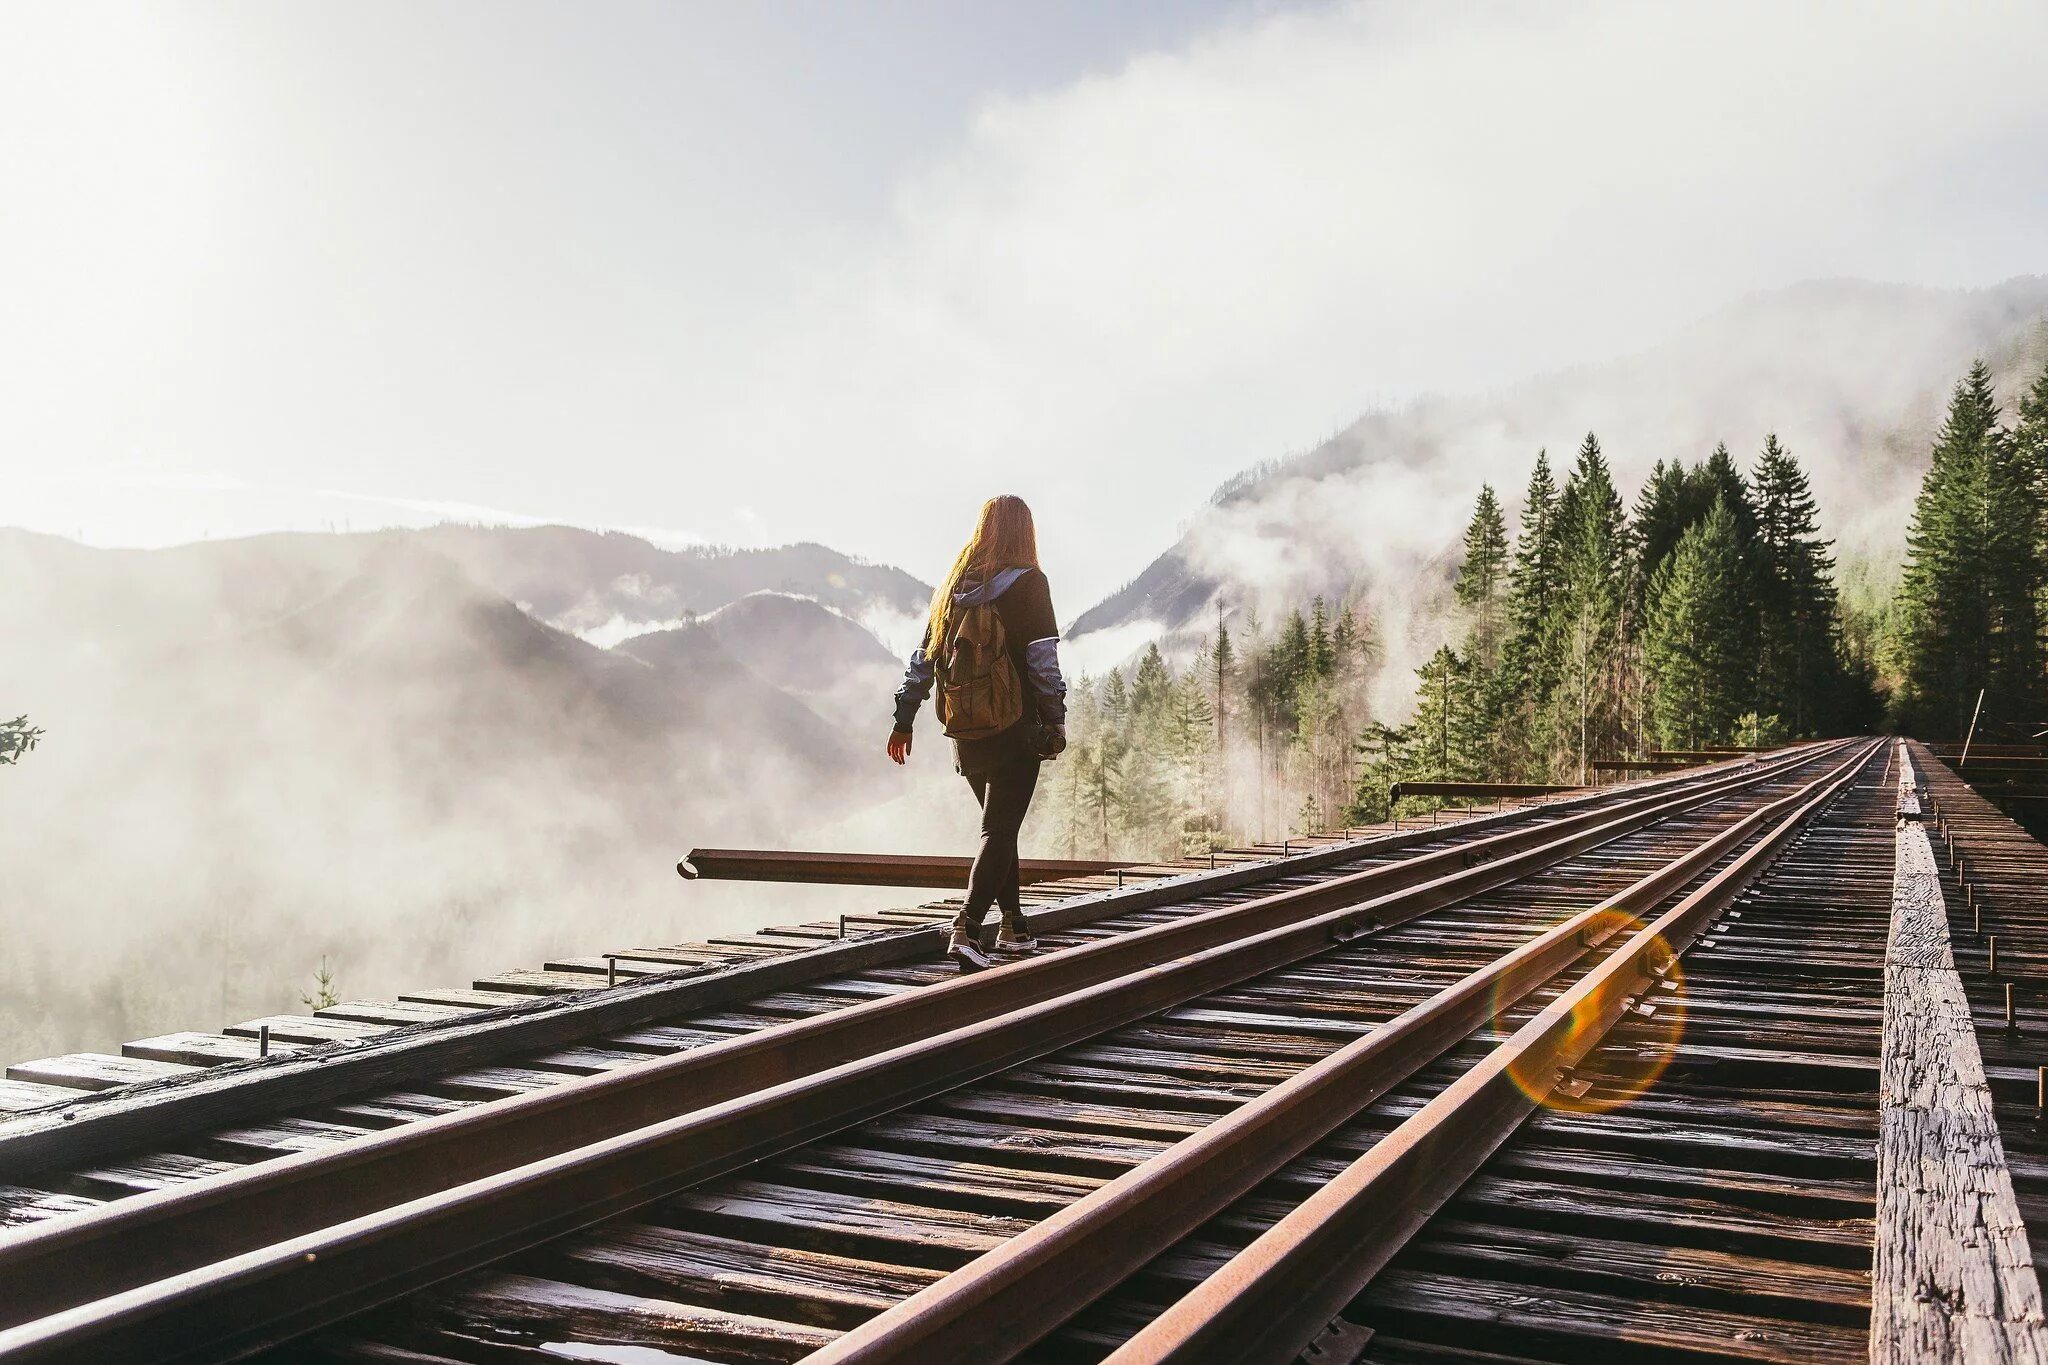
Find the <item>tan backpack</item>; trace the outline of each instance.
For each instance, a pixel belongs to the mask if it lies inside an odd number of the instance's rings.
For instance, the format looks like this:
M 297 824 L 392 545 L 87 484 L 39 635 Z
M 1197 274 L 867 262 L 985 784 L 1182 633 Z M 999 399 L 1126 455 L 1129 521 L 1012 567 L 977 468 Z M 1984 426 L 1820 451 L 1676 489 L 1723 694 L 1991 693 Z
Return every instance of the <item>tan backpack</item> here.
M 937 715 L 948 737 L 958 740 L 985 739 L 1002 733 L 1023 717 L 1023 683 L 1007 648 L 1006 630 L 992 602 L 957 608 L 946 640 L 934 659 Z

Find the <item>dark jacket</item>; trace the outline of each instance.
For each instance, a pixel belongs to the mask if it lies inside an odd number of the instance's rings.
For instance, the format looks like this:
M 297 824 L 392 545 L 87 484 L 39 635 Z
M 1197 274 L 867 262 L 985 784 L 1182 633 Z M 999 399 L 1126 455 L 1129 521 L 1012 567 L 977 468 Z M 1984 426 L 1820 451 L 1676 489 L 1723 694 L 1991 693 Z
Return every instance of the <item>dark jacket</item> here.
M 964 579 L 952 598 L 957 608 L 993 602 L 1003 623 L 1009 651 L 1026 689 L 1026 707 L 1018 722 L 1000 735 L 978 740 L 956 740 L 956 765 L 962 773 L 984 774 L 1016 762 L 1039 759 L 1044 753 L 1041 731 L 1047 727 L 1064 732 L 1066 687 L 1057 659 L 1058 631 L 1045 576 L 1037 569 L 1016 568 L 1000 571 L 985 582 Z M 904 680 L 895 695 L 894 729 L 910 733 L 918 710 L 934 685 L 934 668 L 928 653 L 931 643 L 928 633 L 908 660 Z

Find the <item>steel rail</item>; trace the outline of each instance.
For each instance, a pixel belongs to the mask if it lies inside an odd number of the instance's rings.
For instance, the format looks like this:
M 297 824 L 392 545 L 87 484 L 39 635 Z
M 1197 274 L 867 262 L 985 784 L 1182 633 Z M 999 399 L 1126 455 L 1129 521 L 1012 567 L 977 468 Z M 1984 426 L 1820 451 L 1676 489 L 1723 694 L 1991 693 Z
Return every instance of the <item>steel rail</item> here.
M 1506 884 L 1656 822 L 1779 776 L 1776 765 L 1599 811 L 1535 830 L 1558 837 L 1444 873 L 1477 846 L 1463 846 L 1054 954 L 785 1028 L 825 1042 L 803 1054 L 826 1065 L 789 1069 L 780 1083 L 761 1087 L 758 1073 L 724 1096 L 715 1085 L 665 1089 L 672 1107 L 566 1151 L 560 1133 L 579 1130 L 580 1106 L 549 1106 L 551 1143 L 525 1164 L 455 1181 L 438 1173 L 468 1150 L 441 1147 L 387 1175 L 405 1178 L 405 1197 L 349 1177 L 286 1190 L 317 1201 L 334 1226 L 255 1240 L 204 1216 L 218 1201 L 198 1200 L 197 1217 L 178 1220 L 210 1240 L 240 1242 L 230 1253 L 201 1254 L 195 1238 L 162 1235 L 162 1227 L 117 1243 L 61 1234 L 96 1215 L 47 1226 L 42 1257 L 0 1265 L 40 1308 L 0 1336 L 0 1359 L 229 1359 L 634 1207 L 738 1166 L 1350 940 Z M 830 1023 L 859 1011 L 882 1017 L 889 1047 L 854 1051 L 833 1042 Z M 758 1033 L 665 1062 L 717 1053 L 758 1058 Z M 922 1002 L 949 996 L 967 999 L 963 1021 Z M 111 1292 L 56 1276 L 104 1283 L 110 1259 L 127 1285 Z M 702 1069 L 710 1081 L 734 1085 L 745 1072 L 730 1067 Z M 1529 844 L 1532 831 L 1516 830 L 1487 840 Z M 1412 862 L 1441 874 L 1418 882 Z M 157 1198 L 141 1195 L 110 1212 Z M 1787 762 L 1812 761 L 1827 747 Z
M 377 1037 L 303 1049 L 289 1056 L 221 1064 L 196 1074 L 82 1095 L 58 1105 L 0 1121 L 0 1180 L 26 1178 L 43 1169 L 103 1156 L 125 1145 L 161 1141 L 180 1124 L 220 1126 L 473 1064 L 499 1051 L 563 1046 L 585 1024 L 584 1036 L 655 1021 L 671 1003 L 675 1013 L 733 1002 L 750 990 L 774 991 L 820 977 L 941 953 L 946 931 L 942 925 L 875 932 L 846 942 L 711 971 L 692 967 L 642 977 L 627 984 L 541 998 L 452 1020 L 401 1027 Z M 1242 862 L 1070 897 L 1024 913 L 1034 930 L 1047 931 L 1304 875 L 1447 837 L 1545 822 L 1558 813 L 1601 808 L 1696 781 L 1697 773 L 1595 791 L 1555 802 L 1468 818 L 1450 829 L 1420 828 L 1371 835 L 1255 862 Z
M 1774 771 L 1747 766 L 1704 780 L 1673 782 L 1626 801 L 1595 803 L 1554 820 L 1516 823 L 1479 839 L 963 977 L 520 1095 L 117 1202 L 0 1237 L 0 1280 L 16 1287 L 0 1301 L 1 1328 L 221 1261 L 237 1254 L 780 1083 L 1111 979 L 1154 962 L 1224 943 L 1485 863 L 1633 827 L 1739 789 Z M 1044 928 L 1094 917 L 1088 904 L 1055 906 L 1031 920 Z M 1231 883 L 1230 873 L 1202 874 L 1188 881 L 1205 886 Z
M 700 848 L 690 850 L 677 865 L 678 874 L 688 880 L 732 880 L 833 885 L 891 886 L 957 889 L 967 887 L 971 859 L 951 856 L 848 853 L 813 851 Z M 1112 873 L 1141 864 L 1128 860 L 1020 859 L 1018 880 L 1025 884 Z
M 1191 1365 L 1218 1360 L 1285 1365 L 1334 1323 L 1344 1308 L 1541 1104 L 1567 1073 L 1590 1053 L 1644 992 L 1653 988 L 1700 933 L 1877 756 L 1882 740 L 1865 748 L 1765 836 L 1681 902 L 1630 936 L 1626 943 L 1509 1038 L 1108 1357 L 1109 1365 Z
M 935 1360 L 1008 1361 L 1180 1240 L 1524 996 L 1568 973 L 1589 951 L 1613 938 L 1780 814 L 1802 803 L 1864 759 L 1859 757 L 1760 808 L 1625 888 L 1477 969 L 1407 1011 L 849 1332 L 806 1360 L 806 1365 L 858 1365 Z

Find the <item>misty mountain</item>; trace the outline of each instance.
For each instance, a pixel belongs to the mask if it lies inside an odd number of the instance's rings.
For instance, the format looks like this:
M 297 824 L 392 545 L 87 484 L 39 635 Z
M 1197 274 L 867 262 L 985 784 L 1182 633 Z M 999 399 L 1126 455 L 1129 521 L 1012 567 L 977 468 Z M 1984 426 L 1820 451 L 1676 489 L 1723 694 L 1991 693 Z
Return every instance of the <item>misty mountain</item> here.
M 1773 430 L 1809 469 L 1828 533 L 1845 559 L 1896 557 L 1932 436 L 1953 385 L 1978 355 L 1993 364 L 2008 400 L 2042 353 L 2041 318 L 2048 313 L 2048 277 L 2022 277 L 1991 289 L 1953 291 L 1837 280 L 1813 282 L 1752 296 L 1685 329 L 1660 346 L 1612 363 L 1541 376 L 1496 394 L 1426 398 L 1394 411 L 1371 413 L 1307 453 L 1248 471 L 1224 486 L 1178 540 L 1127 585 L 1073 621 L 1069 637 L 1094 637 L 1092 655 L 1115 657 L 1147 638 L 1211 630 L 1217 609 L 1272 613 L 1316 595 L 1361 597 L 1387 651 L 1381 700 L 1397 706 L 1412 688 L 1409 670 L 1441 640 L 1458 539 L 1481 483 L 1491 481 L 1513 515 L 1537 450 L 1546 446 L 1561 480 L 1583 435 L 1595 431 L 1627 497 L 1658 459 L 1700 460 L 1724 439 L 1744 467 Z
M 604 644 L 650 629 L 666 628 L 719 609 L 752 593 L 773 592 L 809 597 L 883 634 L 924 611 L 932 589 L 897 568 L 863 563 L 821 545 L 805 543 L 768 549 L 690 548 L 669 551 L 630 534 L 556 526 L 517 528 L 444 525 L 418 531 L 379 533 L 414 538 L 461 566 L 473 577 L 549 624 Z
M 799 698 L 855 740 L 882 733 L 902 663 L 864 627 L 810 599 L 777 592 L 756 592 L 739 599 L 687 626 L 635 636 L 614 647 L 614 651 L 665 667 L 689 667 L 692 660 L 718 658 L 722 669 L 746 669 Z
M 878 668 L 893 672 L 900 666 L 898 659 L 867 630 L 809 599 L 775 592 L 757 592 L 742 598 L 705 617 L 700 625 L 750 666 L 798 693 L 825 691 L 849 674 Z
M 9 953 L 0 956 L 0 1053 L 13 1057 L 277 1009 L 323 951 L 346 962 L 351 980 L 396 986 L 599 942 L 676 934 L 674 858 L 693 843 L 789 842 L 796 828 L 882 798 L 878 757 L 700 629 L 690 647 L 608 652 L 538 620 L 414 536 L 271 536 L 162 550 L 94 550 L 48 536 L 0 530 L 0 699 L 48 731 L 42 748 L 0 782 L 0 879 L 9 909 Z M 843 652 L 850 623 L 809 602 Z

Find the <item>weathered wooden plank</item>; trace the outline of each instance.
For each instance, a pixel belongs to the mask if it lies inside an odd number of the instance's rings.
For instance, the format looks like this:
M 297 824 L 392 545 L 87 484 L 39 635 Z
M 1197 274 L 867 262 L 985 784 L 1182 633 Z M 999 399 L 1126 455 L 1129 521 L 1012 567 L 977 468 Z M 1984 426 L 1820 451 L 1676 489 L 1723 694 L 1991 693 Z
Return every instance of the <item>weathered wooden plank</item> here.
M 122 1052 L 126 1057 L 179 1063 L 194 1066 L 213 1066 L 232 1062 L 252 1060 L 259 1055 L 259 1041 L 252 1037 L 239 1037 L 197 1032 L 179 1032 L 123 1043 Z M 272 1051 L 277 1054 L 299 1050 L 299 1044 L 273 1040 Z
M 471 1016 L 480 1007 L 473 1005 L 442 1005 L 391 1000 L 360 1000 L 343 1002 L 316 1010 L 316 1016 L 397 1026 L 425 1022 L 439 1022 Z
M 0 1114 L 22 1113 L 76 1097 L 78 1092 L 72 1088 L 22 1080 L 6 1079 L 0 1081 Z
M 1708 1309 L 1696 1305 L 1664 1306 L 1621 1296 L 1529 1287 L 1404 1269 L 1384 1271 L 1365 1295 L 1375 1321 L 1397 1330 L 1430 1322 L 1458 1324 L 1471 1346 L 1508 1345 L 1534 1337 L 1558 1343 L 1541 1352 L 1547 1356 L 1561 1349 L 1585 1352 L 1575 1358 L 1594 1360 L 1601 1345 L 1620 1338 L 1646 1354 L 1665 1350 L 1682 1359 L 1719 1358 L 1804 1365 L 1830 1361 L 1846 1365 L 1861 1360 L 1863 1343 L 1856 1329 Z
M 1901 751 L 1892 922 L 1886 957 L 1880 1100 L 1879 1168 L 1869 1356 L 1876 1365 L 1939 1362 L 2048 1362 L 2048 1329 L 2023 1219 L 2015 1198 L 1968 1002 L 1951 950 L 1941 879 L 1927 831 L 1905 807 L 1917 784 L 1910 761 Z
M 137 1157 L 118 1163 L 73 1172 L 65 1178 L 79 1192 L 97 1197 L 116 1198 L 171 1187 L 236 1169 L 237 1164 L 176 1153 L 156 1153 Z
M 541 970 L 514 970 L 478 979 L 472 983 L 475 990 L 515 994 L 543 995 L 564 994 L 587 990 L 593 988 L 593 976 L 582 972 L 556 972 Z
M 682 1359 L 699 1359 L 698 1351 L 715 1351 L 720 1361 L 792 1362 L 828 1344 L 837 1334 L 831 1330 L 655 1298 L 590 1289 L 529 1276 L 496 1275 L 468 1282 L 454 1294 L 418 1296 L 407 1303 L 407 1314 L 457 1334 L 487 1340 L 594 1340 L 615 1348 L 639 1346 L 686 1353 Z
M 278 1015 L 252 1019 L 229 1027 L 222 1031 L 227 1035 L 255 1039 L 266 1026 L 273 1042 L 291 1042 L 309 1044 L 336 1042 L 352 1042 L 390 1032 L 393 1026 L 327 1017 L 296 1015 Z
M 7 1068 L 6 1078 L 78 1090 L 97 1091 L 142 1081 L 189 1074 L 202 1068 L 176 1063 L 92 1053 L 75 1053 L 16 1064 Z
M 757 1180 L 736 1178 L 673 1196 L 651 1210 L 661 1222 L 748 1240 L 772 1238 L 778 1245 L 862 1259 L 882 1259 L 897 1265 L 949 1271 L 1032 1227 L 1031 1219 L 935 1208 L 900 1201 L 848 1195 Z
M 365 1135 L 370 1128 L 295 1118 L 280 1118 L 267 1123 L 213 1133 L 194 1143 L 194 1150 L 201 1154 L 237 1161 L 259 1160 L 299 1151 L 316 1150 Z
M 528 1258 L 539 1271 L 601 1290 L 675 1298 L 724 1310 L 844 1330 L 937 1280 L 943 1272 L 743 1241 L 649 1224 L 608 1224 L 601 1235 L 570 1238 Z
M 184 1077 L 180 1084 L 145 1087 L 7 1121 L 0 1128 L 0 1173 L 9 1177 L 175 1140 L 178 1135 L 241 1123 L 380 1089 L 418 1083 L 450 1070 L 523 1050 L 558 1048 L 621 1029 L 668 1033 L 659 1021 L 825 976 L 930 956 L 943 945 L 945 931 L 933 928 L 856 939 L 719 970 L 644 979 L 567 998 L 470 991 L 405 992 L 395 1005 L 460 1009 L 467 1017 L 424 1021 L 367 1039 L 343 1053 L 230 1064 L 205 1069 L 134 1059 L 107 1059 L 125 1068 L 117 1074 L 66 1069 L 66 1079 L 25 1074 L 20 1079 L 77 1089 L 100 1089 L 168 1075 Z M 673 1036 L 680 1047 L 704 1042 L 700 1031 L 676 1029 Z M 346 1119 L 369 1121 L 379 1116 L 365 1112 Z
M 98 1206 L 102 1201 L 71 1194 L 61 1194 L 39 1189 L 8 1186 L 0 1186 L 0 1230 L 12 1227 L 29 1225 L 46 1219 L 89 1210 Z

